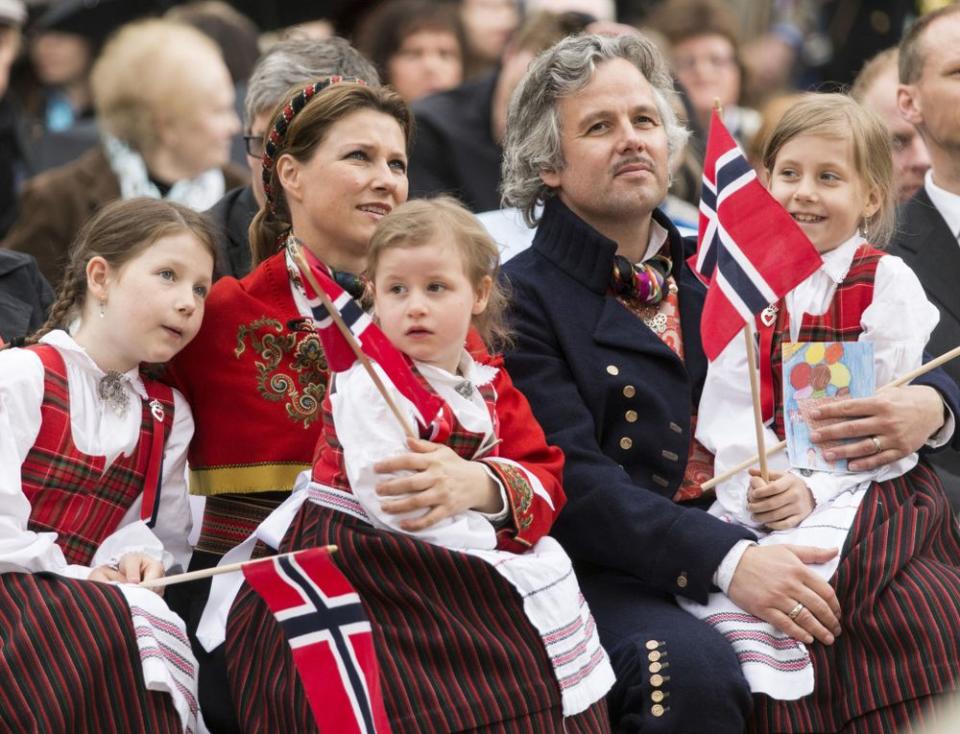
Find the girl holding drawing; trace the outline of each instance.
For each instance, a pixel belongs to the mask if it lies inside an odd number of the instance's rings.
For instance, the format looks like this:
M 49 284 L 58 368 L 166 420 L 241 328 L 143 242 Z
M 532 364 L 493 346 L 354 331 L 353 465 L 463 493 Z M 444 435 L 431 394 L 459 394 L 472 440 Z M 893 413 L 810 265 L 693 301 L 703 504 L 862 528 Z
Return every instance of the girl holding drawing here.
M 753 692 L 762 694 L 757 719 L 772 730 L 834 730 L 869 711 L 877 730 L 894 730 L 928 708 L 932 695 L 956 686 L 960 676 L 956 647 L 960 632 L 960 539 L 937 477 L 914 453 L 873 471 L 846 473 L 792 468 L 781 453 L 765 479 L 754 469 L 719 484 L 712 514 L 755 529 L 762 544 L 804 544 L 839 549 L 837 557 L 816 568 L 836 589 L 843 615 L 843 632 L 831 646 L 817 645 L 795 622 L 820 600 L 807 589 L 796 589 L 796 606 L 777 612 L 780 623 L 796 640 L 743 612 L 722 594 L 713 594 L 705 606 L 682 601 L 684 608 L 716 625 L 732 642 Z M 900 259 L 877 250 L 891 232 L 893 220 L 892 169 L 887 132 L 879 119 L 842 94 L 810 94 L 789 109 L 769 139 L 763 158 L 769 191 L 788 211 L 824 258 L 821 268 L 757 319 L 764 405 L 772 405 L 765 441 L 771 445 L 784 437 L 783 344 L 801 342 L 871 342 L 876 385 L 883 385 L 919 366 L 925 344 L 939 317 L 914 274 Z M 710 367 L 701 400 L 697 438 L 715 454 L 718 475 L 756 452 L 745 348 L 735 339 Z M 883 690 L 883 706 L 873 699 Z M 825 467 L 834 458 L 825 450 Z

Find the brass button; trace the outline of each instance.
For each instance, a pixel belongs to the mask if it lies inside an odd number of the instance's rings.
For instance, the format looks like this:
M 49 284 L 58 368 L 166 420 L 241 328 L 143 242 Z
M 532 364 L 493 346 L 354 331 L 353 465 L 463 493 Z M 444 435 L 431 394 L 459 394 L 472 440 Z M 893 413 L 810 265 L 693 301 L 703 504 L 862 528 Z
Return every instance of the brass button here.
M 665 710 L 664 706 L 658 703 L 651 706 L 651 711 L 652 715 L 656 717 L 660 717 L 664 714 Z
M 650 682 L 652 686 L 656 687 L 660 687 L 664 682 L 664 676 L 659 674 L 655 674 L 650 677 Z
M 670 422 L 669 424 L 669 428 L 674 432 L 679 434 L 683 432 L 683 431 L 682 427 L 674 422 Z
M 670 483 L 667 479 L 659 475 L 654 474 L 652 477 L 653 482 L 663 487 L 668 487 Z
M 651 662 L 648 669 L 650 673 L 659 673 L 662 669 L 662 664 L 658 662 Z
M 627 385 L 622 389 L 622 394 L 627 398 L 633 398 L 636 394 L 636 388 L 632 385 Z
M 661 644 L 655 640 L 648 640 L 645 644 L 646 650 L 653 650 L 657 649 Z
M 613 376 L 619 375 L 619 370 L 617 366 L 611 364 L 606 367 L 607 373 Z
M 632 448 L 633 442 L 631 438 L 627 437 L 622 437 L 619 442 L 620 447 L 624 450 L 628 450 Z
M 656 690 L 651 693 L 651 698 L 654 703 L 659 703 L 663 701 L 665 697 L 665 693 L 660 690 Z
M 681 588 L 685 588 L 688 583 L 688 579 L 685 571 L 681 572 L 676 581 L 677 586 Z
M 664 458 L 670 461 L 677 462 L 679 458 L 678 454 L 668 450 L 663 450 L 661 453 Z
M 638 419 L 638 415 L 637 411 L 633 410 L 627 410 L 624 417 L 627 422 L 632 423 L 636 422 Z
M 648 653 L 648 657 L 649 661 L 653 662 L 657 662 L 661 658 L 661 654 L 657 649 Z M 657 671 L 651 671 L 654 672 L 659 672 Z

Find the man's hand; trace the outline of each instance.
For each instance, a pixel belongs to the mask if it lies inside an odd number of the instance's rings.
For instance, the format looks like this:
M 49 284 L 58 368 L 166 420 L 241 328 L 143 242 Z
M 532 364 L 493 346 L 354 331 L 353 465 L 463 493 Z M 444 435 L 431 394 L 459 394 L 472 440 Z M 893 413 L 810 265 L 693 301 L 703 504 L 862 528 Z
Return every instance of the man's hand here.
M 837 555 L 838 549 L 785 545 L 752 546 L 744 553 L 737 567 L 728 591 L 729 597 L 744 610 L 768 622 L 784 633 L 806 644 L 811 644 L 815 639 L 829 646 L 840 633 L 840 606 L 833 588 L 805 565 L 824 563 Z M 798 603 L 804 606 L 793 620 L 789 615 Z
M 872 397 L 846 400 L 819 406 L 811 412 L 814 419 L 843 419 L 839 422 L 819 429 L 811 433 L 811 441 L 820 444 L 841 439 L 857 439 L 849 443 L 832 447 L 824 451 L 825 460 L 850 459 L 850 471 L 869 471 L 898 460 L 916 451 L 944 424 L 944 403 L 935 389 L 920 384 L 880 390 Z

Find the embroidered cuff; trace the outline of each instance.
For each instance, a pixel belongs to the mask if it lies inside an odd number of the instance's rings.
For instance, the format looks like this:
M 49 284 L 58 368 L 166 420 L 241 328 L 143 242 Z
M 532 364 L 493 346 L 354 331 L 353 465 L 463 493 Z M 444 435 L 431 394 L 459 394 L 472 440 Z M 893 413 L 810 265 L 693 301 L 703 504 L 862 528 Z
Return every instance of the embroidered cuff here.
M 721 562 L 713 576 L 713 583 L 725 594 L 727 594 L 735 572 L 738 565 L 744 553 L 749 547 L 757 544 L 756 542 L 746 539 L 737 542 L 728 552 Z
M 533 524 L 533 488 L 524 471 L 511 463 L 494 459 L 481 460 L 488 469 L 494 473 L 501 487 L 505 489 L 509 500 L 506 504 L 508 511 L 511 511 L 518 537 Z

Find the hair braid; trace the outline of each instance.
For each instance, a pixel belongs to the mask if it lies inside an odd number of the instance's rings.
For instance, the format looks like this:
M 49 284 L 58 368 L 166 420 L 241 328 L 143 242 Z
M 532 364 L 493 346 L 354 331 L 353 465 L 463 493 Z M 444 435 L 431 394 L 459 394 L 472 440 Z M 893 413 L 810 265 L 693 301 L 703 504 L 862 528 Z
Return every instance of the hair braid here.
M 56 299 L 51 308 L 46 322 L 36 331 L 24 340 L 25 345 L 35 344 L 45 335 L 56 328 L 64 328 L 68 325 L 66 322 L 71 312 L 76 306 L 81 306 L 86 294 L 86 277 L 85 262 L 72 264 L 58 290 Z

